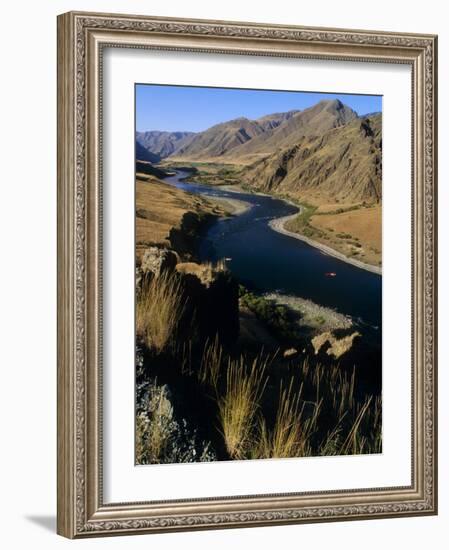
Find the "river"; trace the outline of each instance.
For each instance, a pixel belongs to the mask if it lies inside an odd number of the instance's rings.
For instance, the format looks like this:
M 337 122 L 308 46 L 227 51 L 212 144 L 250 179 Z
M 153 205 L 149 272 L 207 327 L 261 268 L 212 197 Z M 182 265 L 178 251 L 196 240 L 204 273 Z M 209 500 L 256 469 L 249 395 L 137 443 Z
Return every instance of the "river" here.
M 215 221 L 208 229 L 202 240 L 199 251 L 200 261 L 214 261 L 227 257 L 227 266 L 238 279 L 252 290 L 260 292 L 275 292 L 309 299 L 318 304 L 335 309 L 341 313 L 350 315 L 355 321 L 376 330 L 380 344 L 382 309 L 382 277 L 333 257 L 306 243 L 275 231 L 269 225 L 270 220 L 293 214 L 298 210 L 295 206 L 275 197 L 226 190 L 218 187 L 180 181 L 189 176 L 189 172 L 179 171 L 163 181 L 194 194 L 240 200 L 252 205 L 247 211 L 238 215 Z M 336 272 L 336 277 L 326 277 L 328 272 Z

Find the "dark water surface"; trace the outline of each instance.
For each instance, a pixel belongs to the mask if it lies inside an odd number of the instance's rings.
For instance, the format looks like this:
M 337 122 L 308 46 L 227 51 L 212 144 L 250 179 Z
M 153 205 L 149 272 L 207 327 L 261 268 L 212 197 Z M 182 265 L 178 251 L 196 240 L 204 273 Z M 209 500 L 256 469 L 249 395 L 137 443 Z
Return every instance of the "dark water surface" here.
M 232 273 L 243 283 L 253 289 L 263 292 L 277 292 L 309 299 L 318 304 L 335 309 L 342 313 L 350 315 L 363 324 L 367 324 L 381 332 L 381 316 L 382 276 L 359 268 L 326 254 L 302 241 L 279 233 L 269 227 L 270 220 L 295 213 L 297 208 L 280 199 L 243 192 L 239 193 L 227 191 L 222 188 L 180 181 L 190 174 L 178 170 L 177 175 L 166 178 L 166 182 L 191 193 L 209 196 L 214 196 L 241 200 L 251 204 L 251 208 L 243 214 L 215 221 L 208 230 L 200 246 L 199 254 L 202 261 L 228 258 L 227 264 Z M 326 277 L 326 272 L 335 272 L 337 277 Z

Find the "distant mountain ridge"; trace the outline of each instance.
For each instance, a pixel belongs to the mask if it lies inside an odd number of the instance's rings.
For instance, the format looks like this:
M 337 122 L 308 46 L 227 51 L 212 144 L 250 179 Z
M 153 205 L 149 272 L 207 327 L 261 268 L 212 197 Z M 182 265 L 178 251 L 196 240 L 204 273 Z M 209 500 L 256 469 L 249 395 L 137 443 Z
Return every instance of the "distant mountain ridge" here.
M 264 116 L 259 119 L 251 120 L 245 117 L 242 117 L 218 124 L 204 131 L 197 134 L 190 140 L 174 152 L 172 157 L 194 160 L 199 160 L 205 158 L 214 158 L 226 156 L 230 156 L 239 151 L 241 146 L 252 140 L 258 136 L 263 136 L 268 132 L 280 127 L 284 122 L 290 120 L 298 111 L 290 111 L 285 113 L 280 113 Z
M 202 132 L 172 132 L 156 131 L 136 132 L 136 141 L 152 154 L 157 155 L 161 159 L 171 156 L 193 159 L 202 158 L 206 155 L 213 157 L 221 156 L 252 139 L 256 136 L 272 130 L 276 128 L 299 112 L 295 110 L 282 113 L 277 113 L 266 115 L 255 120 L 242 117 L 225 122 L 217 124 Z
M 329 129 L 341 126 L 358 116 L 353 110 L 338 100 L 324 100 L 309 108 L 302 110 L 294 110 L 266 115 L 254 120 L 242 117 L 217 124 L 201 132 L 171 132 L 157 131 L 137 132 L 136 139 L 146 150 L 162 159 L 169 157 L 187 160 L 219 159 L 228 162 L 236 160 L 243 163 L 249 163 L 262 156 L 266 156 L 280 148 L 292 145 L 300 138 L 307 135 L 318 135 Z
M 193 132 L 183 132 L 153 131 L 146 131 L 144 132 L 136 132 L 136 141 L 145 149 L 151 153 L 159 157 L 159 160 L 171 155 L 192 137 L 196 134 Z
M 252 120 L 242 117 L 217 124 L 201 132 L 139 132 L 136 137 L 138 143 L 151 155 L 175 161 L 195 161 L 236 164 L 242 166 L 239 176 L 245 184 L 256 190 L 301 197 L 309 196 L 315 200 L 334 201 L 348 204 L 360 201 L 381 202 L 382 141 L 382 113 L 375 113 L 361 117 L 352 109 L 338 100 L 323 100 L 309 108 L 268 115 Z

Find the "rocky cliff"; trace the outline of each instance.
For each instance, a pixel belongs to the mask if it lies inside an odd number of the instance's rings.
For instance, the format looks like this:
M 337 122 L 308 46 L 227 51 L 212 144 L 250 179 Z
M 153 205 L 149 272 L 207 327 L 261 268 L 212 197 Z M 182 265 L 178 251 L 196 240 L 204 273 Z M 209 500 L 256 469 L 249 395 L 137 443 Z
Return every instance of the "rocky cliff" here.
M 242 178 L 247 185 L 256 190 L 273 193 L 282 193 L 299 196 L 303 198 L 309 195 L 320 195 L 325 199 L 332 201 L 336 199 L 344 203 L 367 201 L 375 203 L 381 200 L 382 141 L 381 126 L 381 114 L 366 118 L 356 119 L 343 126 L 331 129 L 319 135 L 302 137 L 293 146 L 284 148 L 255 163 L 242 172 Z

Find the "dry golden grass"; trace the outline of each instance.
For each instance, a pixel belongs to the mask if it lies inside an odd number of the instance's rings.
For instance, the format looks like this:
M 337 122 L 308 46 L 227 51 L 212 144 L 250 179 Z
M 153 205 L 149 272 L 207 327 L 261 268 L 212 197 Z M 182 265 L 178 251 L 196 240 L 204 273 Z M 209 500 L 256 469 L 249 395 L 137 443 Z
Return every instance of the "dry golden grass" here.
M 317 399 L 319 394 L 323 403 L 331 413 L 335 423 L 334 427 L 324 437 L 319 448 L 318 455 L 351 455 L 365 453 L 378 453 L 382 451 L 382 421 L 381 398 L 377 397 L 367 396 L 362 403 L 355 398 L 355 368 L 350 376 L 342 373 L 337 364 L 330 368 L 321 366 L 315 369 L 312 375 L 312 383 L 317 389 Z M 306 376 L 310 376 L 311 371 L 309 369 Z
M 138 174 L 136 181 L 136 254 L 139 259 L 145 248 L 155 244 L 161 244 L 169 246 L 169 235 L 172 228 L 179 228 L 182 222 L 183 217 L 187 212 L 208 213 L 216 212 L 216 208 L 205 199 L 176 188 L 152 176 Z
M 356 258 L 370 264 L 377 265 L 381 262 L 382 240 L 382 207 L 379 205 L 367 208 L 361 208 L 341 213 L 313 215 L 310 220 L 311 226 L 325 232 L 329 239 L 316 238 L 321 242 L 337 249 L 347 255 L 357 252 Z M 337 235 L 351 235 L 351 238 L 342 238 Z M 358 240 L 360 247 L 353 245 L 354 240 Z M 324 207 L 320 207 L 319 211 L 323 211 Z
M 221 427 L 227 450 L 231 458 L 236 459 L 245 458 L 252 439 L 256 416 L 259 409 L 259 401 L 266 385 L 266 379 L 265 374 L 266 362 L 256 358 L 248 369 L 243 358 L 236 361 L 229 361 L 226 379 L 226 390 L 223 396 L 218 399 L 219 416 Z
M 357 454 L 360 448 L 360 444 L 359 440 L 360 438 L 359 431 L 361 423 L 364 417 L 367 413 L 369 409 L 370 405 L 372 401 L 372 395 L 366 399 L 356 417 L 351 429 L 348 434 L 340 450 L 340 454 Z
M 224 361 L 222 352 L 217 341 L 205 347 L 204 362 L 198 377 L 215 387 L 222 433 L 230 459 L 243 459 L 287 458 L 326 455 L 341 455 L 382 452 L 381 399 L 368 396 L 362 402 L 355 398 L 355 368 L 351 374 L 344 373 L 337 364 L 332 366 L 312 365 L 306 360 L 298 363 L 298 367 L 287 388 L 281 382 L 277 409 L 273 425 L 269 426 L 260 402 L 268 379 L 265 373 L 269 359 L 259 356 L 249 368 L 242 357 L 239 361 L 229 361 L 224 392 L 219 380 Z
M 149 348 L 154 350 L 159 353 L 164 350 L 173 338 L 185 305 L 183 301 L 182 292 L 179 279 L 172 273 L 165 271 L 158 277 L 153 277 L 149 283 L 144 284 L 142 289 L 137 298 L 136 311 L 136 330 L 137 336 L 143 340 Z
M 343 204 L 339 202 L 329 202 L 328 198 L 324 199 L 318 196 L 316 197 L 309 197 L 312 203 L 317 206 L 316 213 L 325 214 L 330 214 L 334 213 L 339 209 L 345 209 L 358 208 L 362 206 L 361 202 L 351 203 L 351 202 Z
M 284 389 L 281 385 L 278 408 L 273 429 L 269 431 L 265 418 L 261 417 L 259 421 L 258 440 L 251 451 L 252 458 L 280 458 L 297 457 L 303 454 L 305 441 L 302 436 L 300 401 L 302 387 L 296 394 L 292 392 L 292 382 L 288 389 Z
M 203 383 L 210 383 L 217 393 L 218 380 L 220 375 L 221 367 L 223 363 L 224 355 L 223 349 L 219 341 L 218 334 L 214 340 L 206 342 L 202 356 L 198 375 L 198 379 Z
M 281 384 L 277 411 L 273 427 L 269 428 L 265 417 L 260 414 L 252 416 L 252 421 L 257 424 L 257 429 L 247 428 L 247 439 L 238 458 L 264 459 L 269 458 L 287 458 L 326 455 L 343 455 L 382 452 L 381 399 L 367 396 L 363 402 L 357 401 L 354 396 L 355 380 L 355 371 L 349 376 L 342 373 L 339 367 L 310 366 L 307 361 L 298 365 L 296 385 L 292 379 L 288 388 L 283 388 Z M 323 433 L 323 421 L 327 424 L 327 428 Z M 293 388 L 298 387 L 298 380 L 302 382 L 298 390 Z M 307 386 L 306 395 L 304 390 Z
M 269 377 L 268 373 L 272 367 L 277 368 L 274 357 L 261 354 L 254 360 L 241 356 L 238 360 L 229 357 L 216 338 L 207 342 L 202 349 L 199 364 L 194 359 L 191 346 L 185 344 L 180 351 L 180 364 L 183 375 L 196 377 L 207 389 L 209 397 L 216 401 L 221 433 L 229 459 L 237 460 L 368 454 L 382 452 L 382 416 L 381 397 L 358 394 L 356 380 L 356 369 L 349 373 L 336 363 L 332 365 L 315 364 L 306 359 L 298 361 L 289 374 L 289 378 L 280 377 L 278 402 L 273 402 L 266 389 Z M 145 437 L 147 447 L 161 453 L 158 444 L 160 438 L 157 431 L 150 434 L 146 427 Z

